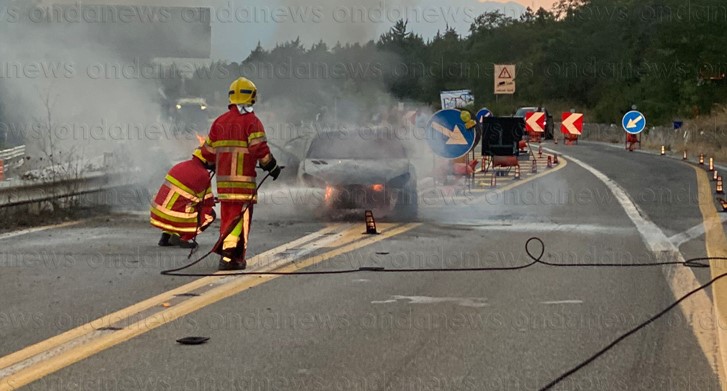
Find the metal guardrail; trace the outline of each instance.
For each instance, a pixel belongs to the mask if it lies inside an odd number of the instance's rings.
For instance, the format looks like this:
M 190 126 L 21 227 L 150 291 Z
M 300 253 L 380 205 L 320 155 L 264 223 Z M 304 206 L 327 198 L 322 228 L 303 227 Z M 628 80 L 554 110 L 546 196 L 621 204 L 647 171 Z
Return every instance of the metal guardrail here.
M 26 148 L 25 144 L 20 146 L 9 149 L 0 151 L 0 160 L 9 161 L 15 159 L 22 158 L 25 156 Z
M 79 178 L 56 181 L 52 182 L 19 180 L 0 182 L 0 209 L 8 207 L 79 196 L 132 186 L 134 184 L 130 179 L 129 172 L 123 173 L 97 173 Z

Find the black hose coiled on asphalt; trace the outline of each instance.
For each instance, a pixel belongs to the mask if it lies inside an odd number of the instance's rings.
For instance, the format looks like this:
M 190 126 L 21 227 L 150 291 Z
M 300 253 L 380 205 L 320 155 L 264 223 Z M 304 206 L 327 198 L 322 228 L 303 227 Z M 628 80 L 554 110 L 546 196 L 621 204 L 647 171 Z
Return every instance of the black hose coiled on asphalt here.
M 171 276 L 204 277 L 214 276 L 218 277 L 239 276 L 303 276 L 348 274 L 365 272 L 376 273 L 423 273 L 446 272 L 484 272 L 525 270 L 538 264 L 549 267 L 636 268 L 676 265 L 692 268 L 710 268 L 709 261 L 727 261 L 727 258 L 717 257 L 695 258 L 684 261 L 674 261 L 628 264 L 607 264 L 587 263 L 559 264 L 543 261 L 542 258 L 545 252 L 545 245 L 541 238 L 533 237 L 526 242 L 525 251 L 532 262 L 518 266 L 504 267 L 454 268 L 388 269 L 381 267 L 362 267 L 350 269 L 314 271 L 278 272 L 273 271 L 265 272 L 241 272 L 216 274 L 200 273 L 181 274 L 176 272 L 186 269 L 200 262 L 212 252 L 190 264 L 178 269 L 163 271 L 162 274 Z M 603 348 L 538 390 L 541 391 L 549 390 L 569 377 L 587 366 L 621 342 L 657 320 L 675 308 L 681 303 L 693 295 L 709 287 L 719 280 L 727 277 L 727 272 L 715 277 L 707 283 L 689 292 L 655 315 L 617 338 Z M 531 252 L 532 243 L 540 243 L 540 250 L 537 255 Z

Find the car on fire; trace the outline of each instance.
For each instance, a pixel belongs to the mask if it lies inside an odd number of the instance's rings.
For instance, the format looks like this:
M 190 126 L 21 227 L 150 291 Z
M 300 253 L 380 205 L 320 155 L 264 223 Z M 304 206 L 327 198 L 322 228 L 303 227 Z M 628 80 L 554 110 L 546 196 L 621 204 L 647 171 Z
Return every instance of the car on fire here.
M 371 210 L 375 213 L 395 218 L 411 219 L 416 217 L 418 205 L 417 180 L 415 170 L 410 160 L 408 151 L 402 141 L 387 131 L 375 129 L 361 129 L 353 131 L 328 131 L 317 134 L 310 142 L 303 160 L 299 168 L 299 179 L 304 185 L 324 190 L 321 213 L 328 215 L 350 211 Z

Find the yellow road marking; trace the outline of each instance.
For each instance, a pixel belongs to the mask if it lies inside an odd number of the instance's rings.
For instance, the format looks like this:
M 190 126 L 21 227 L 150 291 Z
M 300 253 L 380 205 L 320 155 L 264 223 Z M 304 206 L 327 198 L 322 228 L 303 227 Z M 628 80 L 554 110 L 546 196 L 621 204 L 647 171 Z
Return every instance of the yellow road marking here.
M 0 369 L 8 367 L 81 337 L 95 331 L 100 328 L 107 327 L 168 301 L 180 294 L 188 293 L 203 287 L 219 279 L 219 277 L 205 277 L 158 295 L 87 323 L 11 354 L 0 358 Z M 272 249 L 250 259 L 250 264 L 253 265 L 271 258 L 274 254 L 282 252 L 286 249 L 300 245 L 315 238 L 331 232 L 340 227 L 343 224 L 334 224 L 312 234 L 308 235 L 279 247 Z
M 33 365 L 5 378 L 0 385 L 0 391 L 9 391 L 28 384 L 72 364 L 87 358 L 104 350 L 131 339 L 219 301 L 279 277 L 280 276 L 249 276 L 233 279 L 227 283 L 212 289 L 197 297 L 192 298 L 133 324 L 119 331 L 105 335 Z M 361 236 L 363 239 L 296 263 L 275 270 L 282 272 L 292 272 L 327 260 L 377 242 L 407 232 L 421 224 L 407 224 L 402 226 L 383 226 L 381 235 L 371 236 Z M 350 237 L 354 235 L 352 228 L 346 236 Z
M 496 192 L 499 191 L 503 192 L 524 184 L 547 175 L 558 171 L 566 167 L 567 163 L 566 158 L 559 158 L 560 164 L 554 167 L 530 176 L 526 178 L 512 183 L 501 188 L 495 190 Z
M 727 241 L 721 220 L 715 207 L 709 178 L 704 170 L 698 167 L 694 167 L 697 174 L 699 201 L 699 206 L 703 217 L 705 229 L 705 244 L 708 257 L 727 257 Z M 725 370 L 727 363 L 727 330 L 723 329 L 727 322 L 727 285 L 723 279 L 712 286 L 715 321 L 720 357 L 719 373 L 723 391 L 727 389 L 727 382 L 725 376 Z M 716 261 L 711 263 L 710 269 L 712 279 L 727 272 L 727 261 Z

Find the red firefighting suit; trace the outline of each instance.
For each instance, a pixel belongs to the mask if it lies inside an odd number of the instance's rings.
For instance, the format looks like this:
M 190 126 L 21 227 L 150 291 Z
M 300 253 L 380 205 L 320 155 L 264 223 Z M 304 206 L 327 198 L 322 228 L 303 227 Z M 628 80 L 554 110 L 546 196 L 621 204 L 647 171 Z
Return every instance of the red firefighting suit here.
M 256 184 L 256 166 L 259 161 L 262 166 L 273 160 L 266 139 L 264 127 L 254 112 L 239 108 L 237 105 L 229 105 L 229 111 L 216 119 L 204 144 L 195 154 L 207 162 L 216 162 L 218 198 L 221 204 L 221 221 L 220 234 L 224 235 L 232 230 L 224 239 L 221 248 L 215 248 L 216 252 L 237 262 L 244 261 L 253 211 L 253 205 L 257 203 Z M 239 223 L 233 229 L 231 225 L 247 204 L 249 205 Z
M 191 240 L 214 221 L 214 195 L 211 188 L 209 171 L 200 159 L 195 157 L 175 165 L 166 176 L 165 181 L 154 198 L 150 209 L 151 215 L 150 221 L 152 225 L 166 232 L 179 235 L 181 240 L 186 241 Z

